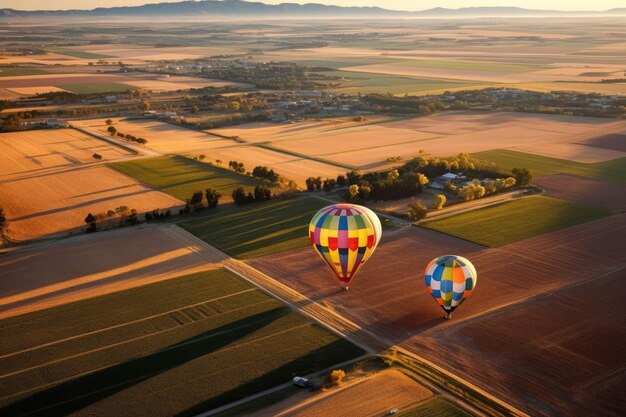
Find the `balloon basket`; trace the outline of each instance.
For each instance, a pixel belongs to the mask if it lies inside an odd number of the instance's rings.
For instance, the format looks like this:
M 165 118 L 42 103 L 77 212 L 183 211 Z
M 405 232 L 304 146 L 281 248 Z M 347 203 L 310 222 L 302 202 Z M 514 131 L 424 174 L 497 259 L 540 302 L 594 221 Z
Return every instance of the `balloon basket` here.
M 448 320 L 452 318 L 451 315 L 451 313 L 447 313 L 443 316 L 444 318 L 444 319 Z
M 349 287 L 347 286 L 342 286 L 342 290 L 344 291 L 348 291 L 349 289 Z

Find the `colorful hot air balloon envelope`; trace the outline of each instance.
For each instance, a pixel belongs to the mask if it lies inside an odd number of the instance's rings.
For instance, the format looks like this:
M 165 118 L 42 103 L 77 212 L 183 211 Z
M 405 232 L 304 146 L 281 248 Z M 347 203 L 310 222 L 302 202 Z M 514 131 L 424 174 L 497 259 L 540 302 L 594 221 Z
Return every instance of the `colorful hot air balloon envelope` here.
M 379 243 L 382 233 L 380 221 L 374 212 L 362 206 L 351 204 L 335 204 L 323 208 L 316 213 L 309 224 L 309 236 L 314 249 L 329 266 L 346 289 L 348 285 L 362 265 L 370 258 Z
M 477 273 L 471 262 L 465 258 L 453 255 L 446 255 L 437 258 L 431 261 L 426 268 L 425 273 L 425 283 L 431 295 L 444 310 L 446 314 L 444 318 L 449 319 L 452 313 L 471 293 L 476 286 L 477 280 Z

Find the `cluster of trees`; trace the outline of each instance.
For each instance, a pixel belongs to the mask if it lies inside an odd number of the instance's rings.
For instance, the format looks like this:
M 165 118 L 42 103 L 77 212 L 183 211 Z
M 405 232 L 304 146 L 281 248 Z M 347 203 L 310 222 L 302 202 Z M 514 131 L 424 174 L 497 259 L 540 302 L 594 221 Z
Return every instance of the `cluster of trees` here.
M 0 131 L 8 132 L 13 131 L 23 130 L 24 128 L 21 123 L 23 118 L 17 113 L 12 113 L 5 118 L 0 120 Z
M 438 111 L 453 110 L 465 110 L 469 109 L 493 111 L 511 111 L 539 113 L 618 117 L 625 112 L 619 107 L 624 105 L 622 98 L 610 98 L 597 93 L 573 93 L 565 91 L 553 91 L 546 93 L 508 88 L 487 88 L 485 89 L 448 92 L 438 95 L 397 97 L 391 94 L 367 94 L 361 99 L 376 112 L 388 112 L 427 115 Z M 605 106 L 594 106 L 594 100 L 603 99 Z M 623 82 L 621 78 L 600 81 L 606 83 Z
M 362 175 L 355 171 L 351 171 L 346 174 L 347 180 L 350 185 L 346 198 L 353 202 L 369 200 L 389 200 L 410 197 L 423 192 L 423 187 L 428 184 L 429 180 L 425 175 L 419 172 L 409 171 L 398 169 L 394 169 L 389 171 L 369 173 Z
M 137 213 L 137 209 L 131 209 L 127 206 L 123 205 L 118 207 L 113 210 L 109 210 L 105 213 L 99 213 L 95 215 L 91 213 L 88 213 L 84 220 L 88 227 L 85 232 L 95 232 L 97 229 L 97 223 L 107 219 L 111 219 L 115 217 L 119 217 L 119 225 L 129 224 L 133 225 L 138 222 Z
M 265 98 L 261 96 L 249 95 L 230 96 L 226 97 L 219 95 L 214 103 L 210 105 L 211 110 L 227 112 L 238 112 L 242 111 L 249 112 L 257 110 L 265 110 L 269 108 L 269 106 Z
M 342 175 L 338 175 L 336 179 L 332 178 L 327 178 L 323 180 L 319 177 L 310 177 L 305 180 L 307 191 L 311 192 L 315 191 L 319 191 L 323 189 L 324 191 L 329 192 L 336 186 L 338 187 L 342 187 L 346 186 L 347 182 L 346 177 Z
M 508 177 L 506 178 L 499 178 L 483 182 L 475 180 L 470 184 L 461 187 L 457 187 L 451 183 L 446 183 L 446 189 L 463 201 L 469 201 L 491 195 L 512 188 L 518 184 L 516 179 L 512 177 Z
M 311 73 L 315 68 L 300 65 L 293 63 L 280 63 L 273 62 L 267 63 L 248 64 L 247 66 L 233 65 L 226 67 L 211 67 L 203 68 L 202 74 L 210 78 L 227 80 L 253 84 L 258 88 L 262 88 L 284 90 L 312 90 L 319 89 L 325 85 L 314 82 Z
M 159 211 L 159 209 L 155 209 L 151 211 L 153 212 L 146 212 L 144 215 L 144 220 L 147 222 L 156 221 L 169 218 L 172 216 L 172 213 L 169 209 L 164 212 Z
M 183 212 L 188 214 L 193 206 L 194 211 L 199 211 L 205 208 L 204 201 L 206 198 L 206 207 L 211 208 L 217 208 L 221 194 L 218 190 L 211 188 L 207 188 L 203 194 L 201 191 L 196 191 L 188 201 Z
M 145 144 L 149 142 L 146 139 L 129 134 L 124 134 L 120 132 L 118 132 L 116 128 L 113 126 L 108 126 L 107 130 L 111 136 L 116 136 L 120 138 L 135 142 L 141 144 Z
M 243 163 L 236 161 L 232 160 L 234 161 L 229 161 L 228 166 L 236 172 L 241 173 L 245 173 L 245 168 Z
M 238 187 L 233 190 L 232 195 L 235 204 L 240 205 L 248 204 L 256 202 L 260 202 L 264 201 L 269 200 L 273 197 L 271 189 L 265 186 L 256 186 L 253 192 L 246 192 L 243 187 Z
M 265 166 L 256 166 L 252 172 L 252 176 L 256 178 L 268 181 L 271 183 L 277 183 L 280 181 L 280 177 L 273 169 L 269 169 Z

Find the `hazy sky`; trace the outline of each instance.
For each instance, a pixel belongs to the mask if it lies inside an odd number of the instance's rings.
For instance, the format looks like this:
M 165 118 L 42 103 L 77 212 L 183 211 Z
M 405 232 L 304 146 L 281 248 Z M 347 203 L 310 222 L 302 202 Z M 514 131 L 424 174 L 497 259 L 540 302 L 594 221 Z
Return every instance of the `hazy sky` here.
M 332 4 L 346 6 L 380 6 L 388 9 L 405 10 L 422 10 L 437 7 L 455 8 L 473 6 L 514 6 L 527 8 L 564 10 L 604 10 L 619 7 L 626 7 L 625 0 L 596 0 L 592 1 L 574 0 L 385 0 L 313 0 L 309 1 L 287 0 L 267 0 L 263 3 L 276 4 L 284 2 Z M 125 6 L 164 2 L 157 0 L 58 0 L 54 1 L 46 0 L 0 0 L 0 8 L 10 8 L 26 10 L 41 9 L 89 9 L 97 7 Z M 166 2 L 182 1 L 180 0 L 170 0 Z

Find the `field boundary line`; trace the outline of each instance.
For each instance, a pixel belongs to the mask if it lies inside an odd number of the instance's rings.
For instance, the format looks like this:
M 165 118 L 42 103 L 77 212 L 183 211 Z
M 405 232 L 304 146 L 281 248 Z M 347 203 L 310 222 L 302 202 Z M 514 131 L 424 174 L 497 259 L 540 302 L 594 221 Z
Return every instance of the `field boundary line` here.
M 149 320 L 177 312 L 183 309 L 190 308 L 205 304 L 210 302 L 217 301 L 256 290 L 257 289 L 252 288 L 250 289 L 244 290 L 215 298 L 192 304 L 143 318 L 120 324 L 77 335 L 36 346 L 7 354 L 1 355 L 0 359 L 8 358 L 12 356 L 36 350 L 61 343 L 104 332 Z M 0 376 L 1 380 L 4 376 Z

